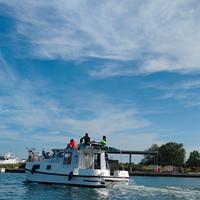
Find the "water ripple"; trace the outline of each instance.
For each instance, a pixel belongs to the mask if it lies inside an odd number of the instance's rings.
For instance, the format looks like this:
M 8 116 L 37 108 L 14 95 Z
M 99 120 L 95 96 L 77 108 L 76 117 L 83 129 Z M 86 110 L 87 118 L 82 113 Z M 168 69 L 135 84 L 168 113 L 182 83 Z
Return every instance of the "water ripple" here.
M 200 200 L 200 179 L 193 179 L 171 178 L 162 177 L 158 178 L 152 177 L 131 177 L 130 183 L 126 183 L 110 184 L 107 188 L 95 189 L 90 188 L 74 187 L 58 185 L 52 185 L 32 183 L 27 183 L 25 178 L 25 174 L 6 174 L 0 174 L 0 199 L 5 200 L 9 200 L 13 199 L 18 200 L 31 200 L 35 199 L 40 200 L 49 200 L 53 199 L 64 200 L 103 200 L 119 200 L 123 199 L 128 200 L 150 200 L 148 199 L 157 200 Z

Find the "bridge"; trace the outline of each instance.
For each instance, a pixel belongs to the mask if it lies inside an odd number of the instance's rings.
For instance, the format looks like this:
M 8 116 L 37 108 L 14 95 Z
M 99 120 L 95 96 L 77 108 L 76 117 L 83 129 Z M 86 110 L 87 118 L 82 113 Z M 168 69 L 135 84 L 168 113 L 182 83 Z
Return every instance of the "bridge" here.
M 139 151 L 129 150 L 125 150 L 113 149 L 115 150 L 110 150 L 106 151 L 106 153 L 111 154 L 125 154 L 129 155 L 129 171 L 132 171 L 132 155 L 154 155 L 155 157 L 155 164 L 159 163 L 158 162 L 158 160 L 159 152 L 157 151 Z

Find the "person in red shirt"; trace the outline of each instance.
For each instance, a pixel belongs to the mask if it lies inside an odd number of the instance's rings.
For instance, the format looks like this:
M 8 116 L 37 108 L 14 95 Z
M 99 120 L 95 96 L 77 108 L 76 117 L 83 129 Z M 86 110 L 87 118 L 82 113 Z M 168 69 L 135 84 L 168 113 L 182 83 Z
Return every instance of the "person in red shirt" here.
M 76 149 L 77 148 L 77 144 L 75 140 L 73 139 L 71 139 L 69 145 L 68 143 L 67 148 Z

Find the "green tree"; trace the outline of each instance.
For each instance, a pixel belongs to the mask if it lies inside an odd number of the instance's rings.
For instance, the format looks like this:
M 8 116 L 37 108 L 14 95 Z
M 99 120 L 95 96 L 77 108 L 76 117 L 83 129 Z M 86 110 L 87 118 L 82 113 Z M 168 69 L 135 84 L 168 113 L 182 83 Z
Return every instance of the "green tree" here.
M 145 155 L 143 159 L 142 159 L 140 164 L 145 165 L 152 165 L 156 164 L 155 161 L 156 158 L 155 155 Z M 153 144 L 150 148 L 146 149 L 146 151 L 153 151 L 151 152 L 159 151 L 159 146 L 157 144 Z
M 188 165 L 186 166 L 193 167 L 200 167 L 200 153 L 198 151 L 194 150 L 195 151 L 190 152 L 190 154 L 189 158 L 186 163 Z
M 160 158 L 160 163 L 161 165 L 165 165 L 182 166 L 184 164 L 185 154 L 185 150 L 183 146 L 183 144 L 179 144 L 174 142 L 170 142 L 163 145 L 159 148 Z

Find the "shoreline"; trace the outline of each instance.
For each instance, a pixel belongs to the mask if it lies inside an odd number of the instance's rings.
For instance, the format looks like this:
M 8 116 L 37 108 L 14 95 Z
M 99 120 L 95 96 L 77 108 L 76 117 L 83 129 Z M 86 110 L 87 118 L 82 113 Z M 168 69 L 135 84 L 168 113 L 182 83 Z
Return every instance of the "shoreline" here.
M 175 173 L 167 172 L 169 173 L 164 172 L 166 173 L 160 172 L 161 173 L 156 172 L 152 172 L 138 171 L 129 171 L 129 175 L 132 176 L 147 176 L 162 177 L 178 177 L 193 178 L 200 178 L 200 173 Z
M 24 168 L 16 169 L 6 169 L 5 167 L 5 173 L 25 173 L 25 169 Z
M 129 171 L 129 175 L 132 176 L 146 176 L 163 177 L 177 177 L 194 178 L 200 178 L 200 173 L 165 173 L 159 172 L 161 173 L 153 172 L 137 171 Z M 5 173 L 25 173 L 25 169 L 23 168 L 19 168 L 21 169 L 7 169 L 6 168 Z

